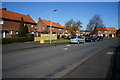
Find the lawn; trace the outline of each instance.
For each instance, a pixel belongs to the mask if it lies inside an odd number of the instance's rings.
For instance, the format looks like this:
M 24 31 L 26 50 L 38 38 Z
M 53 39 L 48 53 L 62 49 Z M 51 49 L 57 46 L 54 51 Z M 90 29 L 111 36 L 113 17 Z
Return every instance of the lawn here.
M 68 39 L 61 39 L 59 40 L 53 40 L 52 43 L 66 43 L 71 41 Z M 46 44 L 47 42 L 47 44 L 51 42 L 49 41 L 45 41 Z

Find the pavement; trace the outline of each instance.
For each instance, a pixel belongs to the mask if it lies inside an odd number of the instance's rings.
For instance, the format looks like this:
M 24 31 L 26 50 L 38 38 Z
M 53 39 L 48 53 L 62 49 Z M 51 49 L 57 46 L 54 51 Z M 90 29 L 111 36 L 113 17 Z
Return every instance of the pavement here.
M 115 53 L 112 58 L 111 60 L 111 64 L 109 69 L 108 74 L 107 76 L 108 80 L 118 80 L 119 79 L 120 80 L 120 46 L 119 46 L 115 48 Z
M 49 44 L 40 44 L 37 40 L 36 42 L 32 41 L 31 42 L 17 43 L 6 44 L 2 44 L 2 53 L 7 53 L 21 50 L 30 49 L 35 48 L 48 47 L 59 45 L 67 44 L 69 43 L 63 43 Z

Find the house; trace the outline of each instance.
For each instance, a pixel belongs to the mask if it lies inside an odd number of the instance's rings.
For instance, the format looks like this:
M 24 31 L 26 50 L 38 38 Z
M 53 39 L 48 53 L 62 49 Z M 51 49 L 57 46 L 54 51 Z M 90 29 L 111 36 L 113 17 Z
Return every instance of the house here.
M 66 27 L 59 25 L 61 24 L 57 23 L 49 21 L 39 18 L 38 21 L 37 26 L 36 24 L 37 32 L 37 37 L 39 33 L 41 33 L 45 34 L 43 33 L 48 34 L 50 33 L 50 29 L 52 25 L 52 34 L 57 34 L 61 36 L 64 35 L 65 31 L 64 27 L 65 28 Z
M 90 35 L 90 31 L 85 30 L 81 30 L 80 33 L 82 35 Z
M 120 37 L 120 30 L 119 28 L 116 32 L 116 36 L 119 37 Z
M 18 30 L 20 26 L 20 21 L 23 16 L 24 21 L 24 25 L 27 25 L 28 29 L 29 32 L 33 34 L 35 33 L 35 29 L 36 23 L 29 15 L 25 15 L 17 13 L 10 11 L 9 12 L 6 8 L 2 8 L 1 10 L 0 8 L 0 12 L 2 12 L 2 15 L 0 15 L 0 26 L 2 35 L 0 35 L 4 38 L 7 37 L 11 37 L 12 34 L 18 34 Z
M 79 29 L 76 27 L 70 27 L 66 26 L 65 29 L 68 30 L 68 35 L 72 35 L 70 34 L 80 36 L 81 34 L 80 33 L 80 29 Z
M 98 36 L 109 37 L 115 37 L 116 35 L 116 33 L 117 29 L 113 27 L 97 27 L 96 29 L 96 33 Z

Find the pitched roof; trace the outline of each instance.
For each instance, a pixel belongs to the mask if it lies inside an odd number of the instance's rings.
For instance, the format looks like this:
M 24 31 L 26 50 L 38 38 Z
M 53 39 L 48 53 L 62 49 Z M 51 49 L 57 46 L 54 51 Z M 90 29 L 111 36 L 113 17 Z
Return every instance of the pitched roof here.
M 113 27 L 97 27 L 96 30 L 104 31 L 108 31 L 113 30 L 111 31 L 116 31 L 117 29 Z
M 29 15 L 25 15 L 13 12 L 1 9 L 0 8 L 0 12 L 2 12 L 2 15 L 0 15 L 0 19 L 1 18 L 7 19 L 20 21 L 22 16 L 24 18 L 24 22 L 27 22 L 36 24 L 36 23 Z
M 53 22 L 52 23 L 53 28 L 54 27 L 65 28 L 65 27 L 60 25 L 60 24 Z M 47 25 L 48 26 L 50 26 L 50 21 L 45 20 L 41 19 L 43 23 Z

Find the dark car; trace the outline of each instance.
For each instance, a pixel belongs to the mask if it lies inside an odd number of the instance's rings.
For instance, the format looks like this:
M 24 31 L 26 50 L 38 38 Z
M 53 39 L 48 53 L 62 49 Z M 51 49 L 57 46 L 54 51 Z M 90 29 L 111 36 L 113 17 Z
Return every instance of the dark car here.
M 103 36 L 97 36 L 96 39 L 98 41 L 103 40 Z
M 85 38 L 86 43 L 87 41 L 91 42 L 94 41 L 95 42 L 96 41 L 96 37 L 90 36 L 89 36 Z

